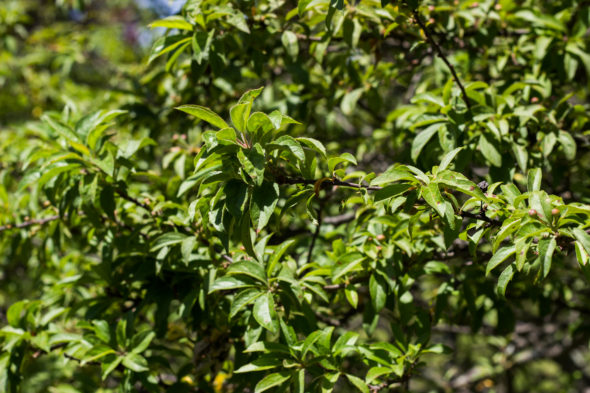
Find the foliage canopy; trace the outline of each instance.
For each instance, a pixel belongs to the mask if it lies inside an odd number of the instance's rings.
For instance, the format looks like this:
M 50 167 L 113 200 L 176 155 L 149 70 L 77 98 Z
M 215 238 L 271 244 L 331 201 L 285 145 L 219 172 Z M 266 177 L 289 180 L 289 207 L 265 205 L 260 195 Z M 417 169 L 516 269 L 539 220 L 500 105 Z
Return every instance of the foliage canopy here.
M 590 7 L 586 1 L 456 1 L 188 0 L 179 13 L 162 18 L 130 1 L 34 1 L 8 0 L 0 3 L 0 327 L 0 390 L 10 392 L 262 392 L 513 391 L 576 392 L 590 385 L 589 321 L 590 237 L 589 141 Z M 156 37 L 149 51 L 143 46 L 148 19 Z

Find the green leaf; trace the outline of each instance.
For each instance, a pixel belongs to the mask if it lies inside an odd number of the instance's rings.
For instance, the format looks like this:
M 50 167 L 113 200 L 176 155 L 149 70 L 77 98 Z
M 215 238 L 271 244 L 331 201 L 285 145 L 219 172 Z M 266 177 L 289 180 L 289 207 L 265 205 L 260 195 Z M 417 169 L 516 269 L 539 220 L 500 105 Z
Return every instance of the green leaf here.
M 345 374 L 345 375 L 349 381 L 350 382 L 359 390 L 364 393 L 370 393 L 369 389 L 366 383 L 361 379 L 353 375 L 349 374 Z
M 529 206 L 537 212 L 539 218 L 550 224 L 552 216 L 551 212 L 552 208 L 551 204 L 546 201 L 548 197 L 546 193 L 542 191 L 531 191 L 529 198 Z
M 6 315 L 7 321 L 11 327 L 18 327 L 20 324 L 22 314 L 29 302 L 28 300 L 22 300 L 12 304 L 8 309 Z
M 588 254 L 590 254 L 590 235 L 587 233 L 582 229 L 578 227 L 574 228 L 573 228 L 572 232 L 575 238 L 583 247 Z
M 290 136 L 284 135 L 279 138 L 275 140 L 270 144 L 268 146 L 276 148 L 281 147 L 287 148 L 297 159 L 301 161 L 305 161 L 305 153 L 299 142 Z
M 439 128 L 443 126 L 443 123 L 436 123 L 431 125 L 418 134 L 414 139 L 412 143 L 411 150 L 411 155 L 412 161 L 417 162 L 418 157 L 425 146 L 434 135 L 438 132 Z
M 183 260 L 183 261 L 187 266 L 189 264 L 193 249 L 197 243 L 197 238 L 194 236 L 189 236 L 184 239 L 181 243 L 181 252 Z
M 127 141 L 119 147 L 119 153 L 118 155 L 128 159 L 132 157 L 135 153 L 146 146 L 151 145 L 156 145 L 156 143 L 153 139 L 146 137 L 139 139 L 132 139 Z
M 442 171 L 446 169 L 450 164 L 455 157 L 460 151 L 464 149 L 464 147 L 458 147 L 447 153 L 443 158 L 439 166 L 439 171 Z
M 260 187 L 256 187 L 253 192 L 250 204 L 251 219 L 256 229 L 259 231 L 267 225 L 275 209 L 279 199 L 279 187 L 277 183 L 264 182 Z
M 354 287 L 354 286 L 350 285 L 344 288 L 344 293 L 347 300 L 352 307 L 356 309 L 358 305 L 358 293 Z
M 574 245 L 577 259 L 579 263 L 580 268 L 585 275 L 586 279 L 590 281 L 590 255 L 578 241 L 574 241 Z
M 445 212 L 446 210 L 444 204 L 445 201 L 441 194 L 437 182 L 432 182 L 427 185 L 422 187 L 422 195 L 425 201 L 438 213 L 441 218 L 445 218 Z
M 571 134 L 565 131 L 560 130 L 558 135 L 558 139 L 563 149 L 565 156 L 567 160 L 574 160 L 576 156 L 577 146 L 575 141 Z
M 376 379 L 384 375 L 388 375 L 392 373 L 393 373 L 392 369 L 388 367 L 377 366 L 369 369 L 369 371 L 368 371 L 365 379 L 367 384 L 368 383 L 372 383 Z
M 268 263 L 267 268 L 267 276 L 272 275 L 274 268 L 278 263 L 287 250 L 295 243 L 295 239 L 290 239 L 284 242 L 283 242 L 276 247 Z
M 374 274 L 372 274 L 369 281 L 369 288 L 372 304 L 376 312 L 380 311 L 384 308 L 387 298 L 387 284 L 381 276 Z
M 510 282 L 513 277 L 515 272 L 514 265 L 512 264 L 507 266 L 505 270 L 500 274 L 496 288 L 497 293 L 501 296 L 504 297 L 508 283 Z
M 344 275 L 357 270 L 361 269 L 361 265 L 364 260 L 364 256 L 358 252 L 351 252 L 340 257 L 333 268 L 332 275 L 332 280 L 335 281 Z
M 82 167 L 78 164 L 73 164 L 63 165 L 61 163 L 51 168 L 46 172 L 37 180 L 36 184 L 38 188 L 42 188 L 46 184 L 58 176 L 64 173 L 71 172 L 75 170 L 78 170 Z M 30 184 L 21 184 L 19 189 L 22 189 Z
M 123 114 L 128 112 L 124 110 L 100 110 L 83 117 L 76 124 L 75 129 L 77 134 L 82 138 L 86 140 L 86 144 L 93 150 L 97 147 L 98 142 L 108 129 L 108 122 Z
M 154 241 L 150 250 L 152 252 L 156 251 L 162 248 L 181 243 L 181 242 L 187 238 L 187 235 L 177 232 L 168 232 L 161 235 Z
M 527 253 L 530 246 L 530 239 L 526 238 L 520 238 L 515 241 L 515 246 L 516 260 L 515 262 L 517 270 L 520 271 L 522 270 L 527 259 Z
M 248 188 L 246 184 L 238 180 L 232 179 L 226 183 L 224 189 L 224 193 L 226 197 L 226 202 L 225 200 L 226 207 L 232 216 L 238 219 L 243 217 L 247 204 L 247 194 Z
M 502 156 L 497 146 L 498 142 L 490 138 L 483 133 L 479 139 L 478 147 L 480 151 L 487 161 L 494 166 L 498 167 L 502 167 Z
M 313 0 L 299 0 L 297 10 L 298 8 L 298 15 L 301 17 L 307 9 L 307 7 L 311 2 Z
M 244 103 L 242 104 L 236 104 L 230 108 L 230 116 L 233 124 L 236 129 L 241 132 L 245 131 L 248 118 L 250 114 L 251 103 Z
M 255 388 L 255 393 L 260 393 L 272 388 L 278 386 L 282 384 L 290 378 L 291 373 L 287 371 L 281 371 L 283 372 L 273 373 L 268 375 L 258 382 Z
M 108 217 L 115 221 L 115 209 L 116 205 L 114 193 L 114 189 L 110 186 L 105 186 L 100 193 L 100 203 L 101 207 Z
M 254 100 L 255 99 L 261 94 L 264 88 L 265 87 L 260 87 L 258 88 L 249 90 L 244 93 L 240 98 L 238 102 L 240 104 L 252 104 Z
M 355 158 L 352 154 L 348 153 L 344 153 L 339 156 L 329 158 L 328 161 L 329 172 L 332 173 L 337 165 L 341 163 L 346 162 L 350 163 L 357 166 L 357 162 Z
M 131 353 L 126 354 L 122 361 L 123 365 L 133 371 L 138 372 L 143 372 L 149 370 L 147 360 L 142 356 L 136 353 Z
M 556 241 L 555 237 L 551 237 L 546 246 L 540 242 L 539 247 L 542 258 L 543 273 L 543 277 L 546 278 L 549 273 L 551 269 L 553 255 L 556 248 Z
M 252 257 L 258 260 L 258 256 L 255 251 L 253 245 L 253 241 L 251 228 L 251 224 L 250 211 L 247 211 L 245 215 L 241 218 L 240 227 L 240 236 L 241 240 L 246 252 Z
M 262 185 L 264 178 L 264 173 L 266 164 L 265 153 L 261 146 L 257 143 L 252 149 L 240 149 L 237 155 L 238 159 L 244 170 L 252 180 L 256 186 Z
M 107 344 L 110 342 L 111 338 L 110 327 L 108 323 L 104 320 L 96 320 L 92 322 L 92 323 L 94 327 L 94 332 L 97 337 L 102 341 Z
M 301 348 L 301 359 L 305 359 L 306 355 L 313 346 L 315 342 L 319 340 L 322 334 L 322 330 L 316 330 L 307 336 Z
M 520 228 L 523 219 L 518 219 L 507 222 L 504 222 L 499 232 L 497 233 L 493 243 L 492 252 L 496 252 L 496 251 L 503 240 L 510 235 Z
M 170 16 L 163 19 L 158 20 L 149 24 L 150 28 L 164 27 L 170 29 L 175 29 L 191 31 L 193 30 L 193 26 L 182 17 L 180 16 Z
M 85 365 L 87 363 L 93 362 L 99 359 L 107 357 L 108 355 L 112 355 L 116 353 L 113 349 L 107 346 L 99 344 L 95 346 L 89 351 L 85 353 L 81 360 L 81 365 Z
M 215 133 L 215 138 L 218 144 L 223 145 L 233 145 L 237 144 L 237 137 L 234 129 L 232 128 L 223 128 Z
M 350 349 L 355 346 L 359 338 L 359 334 L 355 332 L 348 331 L 339 337 L 336 341 L 332 347 L 332 353 L 337 356 L 346 356 Z
M 279 343 L 271 342 L 265 342 L 259 341 L 261 342 L 256 342 L 247 347 L 244 351 L 244 353 L 260 352 L 267 353 L 271 353 L 289 355 L 291 354 L 288 346 Z
M 237 373 L 243 373 L 259 371 L 270 369 L 278 367 L 282 365 L 282 359 L 274 355 L 263 356 L 241 367 L 234 372 Z
M 526 172 L 528 164 L 528 151 L 526 147 L 515 143 L 513 143 L 512 146 L 512 150 L 514 154 L 516 160 L 520 168 L 523 173 Z
M 232 275 L 236 274 L 245 275 L 253 278 L 266 284 L 267 279 L 265 270 L 263 266 L 258 263 L 251 261 L 244 260 L 246 261 L 241 261 L 232 263 L 229 267 L 227 271 L 227 275 Z
M 222 290 L 230 290 L 235 289 L 255 286 L 256 284 L 252 279 L 248 278 L 236 277 L 229 276 L 225 276 L 219 278 L 214 281 L 210 289 L 209 288 L 209 293 Z
M 230 319 L 234 317 L 234 316 L 248 305 L 252 303 L 259 297 L 265 293 L 259 289 L 255 288 L 251 288 L 242 291 L 236 296 L 234 298 L 231 305 L 229 316 Z
M 221 117 L 212 111 L 208 108 L 196 105 L 184 105 L 176 108 L 177 109 L 194 116 L 209 123 L 210 124 L 220 129 L 228 128 L 229 126 Z
M 302 368 L 292 378 L 295 388 L 294 387 L 293 393 L 305 393 L 305 370 L 306 369 Z
M 274 304 L 274 300 L 272 294 L 268 292 L 257 298 L 255 302 L 254 301 L 253 315 L 256 321 L 262 326 L 266 329 L 274 333 L 276 332 L 276 328 L 273 322 L 273 318 L 275 315 Z
M 341 102 L 340 108 L 345 115 L 349 116 L 357 110 L 356 106 L 358 101 L 362 95 L 365 89 L 362 87 L 353 90 L 345 94 Z
M 283 32 L 281 37 L 281 41 L 289 57 L 294 60 L 298 57 L 299 51 L 298 39 L 295 33 L 291 31 L 287 30 Z
M 468 179 L 463 175 L 459 173 L 447 170 L 438 172 L 436 179 L 439 185 L 453 189 L 476 198 L 479 200 L 487 203 L 488 201 L 487 197 L 483 193 L 479 187 L 473 182 Z
M 319 141 L 313 138 L 305 137 L 300 137 L 295 139 L 299 142 L 301 142 L 310 148 L 317 152 L 324 158 L 326 158 L 326 149 L 323 144 Z
M 123 318 L 122 318 L 117 322 L 116 331 L 115 329 L 116 337 L 116 342 L 120 348 L 122 348 L 126 347 L 127 343 L 127 319 Z
M 414 186 L 410 184 L 406 184 L 400 183 L 399 184 L 395 184 L 384 187 L 375 193 L 374 201 L 377 202 L 383 201 L 404 193 Z
M 582 244 L 581 242 L 577 241 L 574 242 L 576 254 L 578 261 L 581 266 L 586 266 L 588 263 L 590 259 L 590 254 L 585 248 Z
M 101 377 L 103 381 L 107 378 L 109 374 L 117 368 L 122 361 L 123 359 L 122 355 L 114 358 L 114 360 L 105 363 L 101 363 L 102 375 Z
M 274 129 L 274 126 L 269 116 L 261 112 L 254 112 L 248 119 L 247 124 L 247 128 L 249 132 L 254 133 L 259 131 L 257 130 L 261 130 L 262 134 L 265 134 L 270 131 Z
M 290 117 L 283 114 L 280 111 L 276 110 L 269 114 L 269 118 L 270 118 L 273 124 L 276 129 L 279 129 L 286 125 L 291 124 L 301 124 L 301 123 L 295 120 Z
M 150 52 L 150 56 L 148 60 L 148 64 L 150 64 L 157 58 L 165 54 L 173 51 L 180 48 L 186 48 L 185 44 L 190 43 L 192 37 L 186 37 L 183 35 L 174 35 L 172 36 L 165 36 L 160 38 L 155 41 Z
M 371 186 L 379 186 L 390 183 L 402 180 L 406 180 L 411 182 L 415 182 L 415 178 L 405 167 L 401 166 L 402 167 L 394 167 L 389 169 L 385 172 L 379 175 L 371 181 Z
M 193 36 L 192 41 L 193 57 L 199 66 L 205 61 L 209 61 L 210 56 L 211 48 L 215 34 L 215 29 L 211 29 L 209 32 L 201 31 L 196 31 Z
M 145 351 L 149 346 L 151 342 L 155 336 L 155 332 L 150 330 L 146 330 L 137 334 L 132 338 L 130 348 L 131 346 L 131 352 L 136 353 L 141 353 Z
M 527 190 L 530 192 L 535 191 L 539 191 L 541 187 L 542 176 L 542 172 L 540 168 L 532 168 L 528 171 L 527 180 Z
M 513 254 L 515 253 L 515 246 L 513 245 L 511 246 L 506 246 L 500 249 L 494 253 L 492 257 L 489 261 L 486 268 L 486 276 L 496 267 L 504 261 Z
M 60 136 L 69 142 L 75 142 L 80 143 L 82 142 L 76 133 L 67 125 L 47 114 L 41 116 L 41 120 L 48 124 L 52 130 L 56 132 Z

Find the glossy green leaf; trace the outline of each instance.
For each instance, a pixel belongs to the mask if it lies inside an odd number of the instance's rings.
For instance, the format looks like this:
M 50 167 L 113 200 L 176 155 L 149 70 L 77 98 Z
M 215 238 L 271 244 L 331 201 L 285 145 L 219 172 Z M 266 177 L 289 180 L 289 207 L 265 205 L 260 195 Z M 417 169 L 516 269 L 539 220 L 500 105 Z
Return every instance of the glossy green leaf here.
M 508 284 L 512 279 L 514 275 L 515 271 L 514 267 L 512 264 L 507 266 L 505 270 L 500 274 L 496 288 L 498 294 L 503 297 L 505 296 L 506 290 Z
M 413 140 L 411 148 L 411 155 L 412 161 L 416 162 L 418 157 L 422 151 L 425 146 L 430 140 L 438 131 L 443 124 L 439 123 L 436 123 L 431 125 L 419 133 Z
M 184 112 L 194 116 L 201 120 L 203 120 L 212 125 L 220 129 L 229 128 L 228 124 L 218 115 L 212 111 L 208 108 L 202 106 L 194 105 L 184 105 L 176 108 L 177 109 Z
M 508 258 L 515 253 L 515 246 L 513 245 L 511 246 L 507 246 L 503 247 L 496 251 L 488 262 L 486 269 L 486 275 L 488 275 L 492 270 L 503 262 Z
M 261 380 L 257 383 L 254 392 L 256 393 L 260 393 L 272 388 L 280 385 L 287 381 L 291 376 L 290 372 L 282 371 L 283 372 L 273 373 L 268 375 Z
M 272 294 L 268 292 L 255 300 L 253 310 L 253 315 L 256 321 L 262 326 L 272 332 L 276 332 L 276 327 L 272 320 L 276 317 L 274 309 L 275 305 Z
M 129 353 L 123 357 L 122 363 L 124 366 L 136 372 L 143 372 L 149 370 L 147 360 L 142 356 L 136 353 Z
M 353 375 L 349 374 L 345 374 L 350 383 L 355 386 L 358 390 L 364 393 L 370 393 L 369 389 L 366 383 L 361 379 Z
M 527 180 L 527 188 L 529 192 L 535 191 L 539 191 L 541 186 L 542 174 L 542 172 L 540 168 L 533 168 L 528 171 Z

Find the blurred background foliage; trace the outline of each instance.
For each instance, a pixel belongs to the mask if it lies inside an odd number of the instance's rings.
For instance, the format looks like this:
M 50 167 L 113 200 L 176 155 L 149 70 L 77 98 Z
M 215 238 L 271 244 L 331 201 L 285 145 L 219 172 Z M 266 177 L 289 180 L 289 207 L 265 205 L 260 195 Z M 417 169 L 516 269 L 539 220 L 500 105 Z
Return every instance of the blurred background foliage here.
M 128 321 L 127 334 L 139 332 L 131 325 L 137 308 L 144 312 L 136 324 L 155 331 L 159 340 L 149 367 L 170 367 L 160 376 L 100 378 L 106 367 L 91 360 L 82 365 L 63 354 L 43 350 L 47 344 L 36 343 L 38 350 L 0 354 L 0 386 L 18 386 L 22 392 L 112 392 L 125 385 L 129 391 L 249 391 L 260 378 L 234 374 L 230 359 L 240 358 L 236 348 L 227 346 L 244 331 L 232 330 L 217 309 L 198 309 L 193 283 L 207 280 L 206 270 L 198 270 L 198 280 L 182 271 L 142 271 L 132 256 L 108 272 L 100 263 L 104 236 L 121 252 L 139 236 L 135 233 L 122 235 L 82 225 L 87 218 L 69 215 L 69 227 L 57 220 L 16 232 L 7 228 L 64 213 L 59 195 L 21 186 L 34 169 L 33 152 L 62 143 L 42 115 L 71 124 L 97 110 L 125 110 L 117 119 L 112 143 L 133 153 L 133 171 L 139 175 L 127 183 L 128 191 L 164 211 L 153 231 L 167 223 L 182 225 L 184 217 L 170 210 L 189 203 L 177 190 L 192 173 L 206 126 L 173 109 L 182 104 L 201 104 L 224 116 L 245 90 L 266 86 L 253 107 L 268 114 L 277 109 L 300 122 L 288 128 L 292 137 L 312 137 L 324 143 L 331 154 L 349 152 L 356 158 L 358 171 L 381 173 L 394 163 L 411 164 L 427 172 L 447 153 L 463 145 L 455 169 L 475 182 L 512 182 L 525 189 L 529 168 L 543 168 L 543 189 L 567 202 L 590 203 L 588 101 L 590 76 L 590 4 L 582 0 L 544 1 L 422 1 L 417 15 L 397 2 L 363 0 L 358 2 L 269 0 L 250 1 L 190 0 L 185 2 L 115 0 L 95 1 L 5 0 L 0 3 L 0 226 L 0 325 L 9 326 L 7 309 L 21 299 L 31 299 L 18 312 L 30 326 L 58 329 L 50 322 L 68 312 L 59 332 L 77 332 L 79 321 Z M 515 280 L 509 302 L 496 293 L 495 283 L 481 275 L 481 266 L 466 266 L 464 259 L 445 256 L 450 267 L 431 277 L 422 270 L 411 277 L 417 309 L 428 310 L 434 297 L 446 298 L 441 325 L 432 327 L 433 340 L 453 348 L 452 354 L 424 355 L 425 366 L 413 376 L 410 391 L 577 392 L 590 385 L 588 342 L 590 332 L 587 282 L 566 258 L 545 282 L 531 276 Z M 386 342 L 394 335 L 386 322 L 374 323 L 344 307 L 323 310 L 349 329 Z M 279 221 L 279 238 L 295 238 L 302 254 L 314 228 L 301 205 L 297 215 Z M 334 253 L 333 241 L 373 230 L 360 214 L 351 226 L 329 228 L 317 249 Z M 464 95 L 415 20 L 418 14 L 458 72 L 465 89 Z M 339 195 L 341 202 L 327 207 L 326 216 L 345 214 L 363 207 L 362 197 Z M 420 240 L 408 245 L 422 263 L 432 257 L 433 243 L 419 236 Z M 348 359 L 343 366 L 352 373 L 365 369 Z M 339 381 L 336 391 L 353 391 L 353 385 Z M 83 329 L 100 334 L 100 329 L 89 322 Z M 8 352 L 13 342 L 7 333 L 3 345 Z M 138 213 L 126 211 L 123 222 Z M 204 357 L 193 370 L 196 355 Z M 339 294 L 340 305 L 351 301 Z M 207 349 L 195 344 L 207 341 Z

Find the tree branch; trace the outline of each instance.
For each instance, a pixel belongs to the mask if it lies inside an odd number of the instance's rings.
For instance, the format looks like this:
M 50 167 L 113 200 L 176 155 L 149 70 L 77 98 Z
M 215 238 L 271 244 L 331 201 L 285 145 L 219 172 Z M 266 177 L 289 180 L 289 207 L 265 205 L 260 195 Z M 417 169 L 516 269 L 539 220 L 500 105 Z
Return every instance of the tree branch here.
M 486 222 L 492 226 L 501 226 L 503 222 L 497 219 L 493 219 L 488 217 L 482 212 L 480 214 L 476 214 L 469 212 L 463 211 L 459 211 L 459 215 L 464 218 L 472 218 L 478 220 L 480 220 Z
M 345 223 L 352 221 L 355 217 L 355 213 L 346 213 L 340 215 L 332 216 L 323 218 L 323 223 L 336 226 Z
M 471 111 L 471 106 L 465 89 L 457 74 L 455 69 L 443 52 L 441 48 L 432 35 L 429 30 L 425 23 L 423 22 L 417 9 L 413 9 L 412 12 L 414 18 L 424 33 L 427 39 L 433 47 L 439 56 L 447 66 L 453 77 L 453 78 L 461 90 L 463 99 L 469 111 Z
M 135 198 L 130 196 L 125 190 L 117 188 L 115 188 L 115 191 L 119 196 L 128 201 L 131 202 L 137 206 L 142 208 L 149 212 L 151 212 L 151 208 L 146 204 L 141 202 Z
M 61 218 L 59 215 L 56 215 L 41 219 L 35 219 L 29 220 L 19 224 L 7 224 L 0 227 L 0 232 L 12 229 L 20 229 L 35 225 L 43 225 L 50 222 L 57 220 Z

